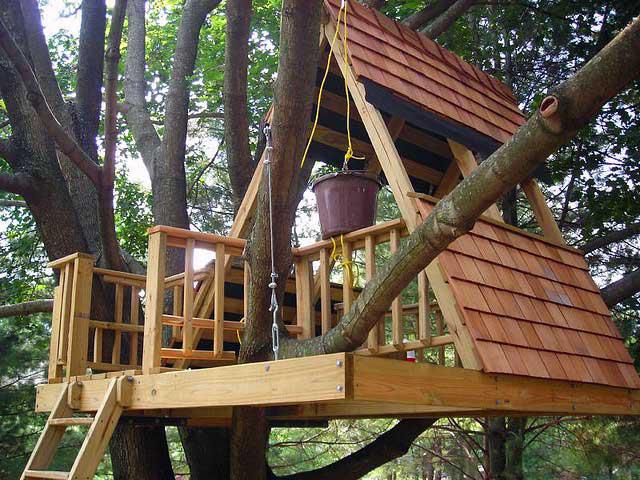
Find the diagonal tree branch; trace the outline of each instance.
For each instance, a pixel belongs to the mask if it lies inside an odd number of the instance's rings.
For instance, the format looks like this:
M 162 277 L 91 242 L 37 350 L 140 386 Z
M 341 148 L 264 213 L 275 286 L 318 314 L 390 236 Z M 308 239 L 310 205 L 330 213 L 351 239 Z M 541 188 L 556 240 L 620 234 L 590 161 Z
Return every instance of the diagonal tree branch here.
M 100 168 L 79 146 L 71 135 L 65 130 L 51 110 L 29 63 L 4 24 L 0 19 L 0 46 L 11 61 L 20 75 L 27 90 L 29 99 L 48 132 L 56 142 L 60 150 L 75 163 L 78 167 L 94 184 L 99 185 L 100 181 Z
M 608 100 L 624 89 L 627 84 L 640 75 L 640 19 L 636 19 L 610 43 L 572 77 L 555 88 L 542 102 L 539 110 L 503 145 L 466 178 L 448 195 L 437 204 L 429 216 L 415 230 L 397 252 L 364 288 L 350 310 L 333 329 L 323 336 L 306 340 L 282 339 L 281 350 L 284 357 L 350 351 L 360 346 L 366 339 L 369 331 L 384 313 L 397 295 L 455 239 L 469 231 L 482 212 L 514 186 L 522 182 L 557 149 L 576 135 Z
M 437 0 L 436 2 L 428 4 L 427 6 L 407 17 L 403 22 L 405 25 L 414 30 L 418 30 L 424 27 L 454 4 L 455 0 Z
M 36 190 L 34 181 L 32 177 L 23 173 L 12 174 L 0 172 L 0 190 L 1 190 L 23 196 L 32 193 Z
M 640 234 L 640 222 L 629 225 L 629 226 L 624 229 L 613 231 L 599 237 L 594 238 L 580 247 L 581 250 L 586 254 L 605 247 L 611 244 L 625 240 Z
M 277 478 L 281 480 L 321 480 L 331 478 L 346 480 L 357 480 L 376 468 L 407 453 L 414 441 L 427 429 L 435 423 L 438 419 L 404 419 L 378 437 L 372 442 L 361 449 L 327 466 L 314 470 Z
M 608 307 L 612 307 L 630 298 L 639 292 L 640 292 L 640 268 L 639 268 L 624 276 L 623 278 L 608 285 L 601 290 L 601 294 Z
M 53 307 L 53 299 L 46 299 L 42 300 L 35 300 L 16 304 L 0 306 L 0 318 L 23 316 L 30 315 L 36 313 L 47 313 L 52 311 Z
M 0 138 L 0 158 L 4 158 L 6 160 L 10 162 L 14 159 L 14 149 L 11 140 L 5 139 Z
M 452 24 L 470 8 L 475 2 L 475 0 L 458 0 L 420 31 L 433 40 L 450 28 Z

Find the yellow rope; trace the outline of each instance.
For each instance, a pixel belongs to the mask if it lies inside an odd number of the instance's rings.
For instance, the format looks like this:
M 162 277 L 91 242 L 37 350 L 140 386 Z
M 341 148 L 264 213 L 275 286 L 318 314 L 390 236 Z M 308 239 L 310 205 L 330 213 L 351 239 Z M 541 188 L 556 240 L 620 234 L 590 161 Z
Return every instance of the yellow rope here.
M 241 346 L 242 345 L 242 341 L 240 333 L 240 329 L 236 330 L 236 331 L 238 342 Z M 246 327 L 246 317 L 242 317 L 240 321 L 240 323 L 245 324 Z
M 329 258 L 335 263 L 338 268 L 342 268 L 348 284 L 352 287 L 354 286 L 354 280 L 353 269 L 355 266 L 356 272 L 356 276 L 359 277 L 359 268 L 358 264 L 353 262 L 351 258 L 346 259 L 344 255 L 344 235 L 340 235 L 341 253 L 337 253 L 337 245 L 334 237 L 331 237 L 332 246 L 332 251 Z
M 316 104 L 316 108 L 315 117 L 311 133 L 304 152 L 300 167 L 304 165 L 311 144 L 319 121 L 319 115 L 323 91 L 330 68 L 332 54 L 340 30 L 341 22 L 344 30 L 343 42 L 344 56 L 344 71 L 346 72 L 349 67 L 348 62 L 348 46 L 347 42 L 348 36 L 347 11 L 348 7 L 348 1 L 344 0 L 338 12 L 336 27 L 331 43 L 324 74 L 322 79 Z M 353 153 L 350 124 L 350 103 L 348 85 L 348 77 L 345 73 L 344 77 L 344 82 L 346 102 L 346 120 L 347 142 L 347 150 L 344 157 L 344 161 L 343 170 L 347 169 L 349 161 L 352 157 L 363 161 L 365 157 L 356 157 Z

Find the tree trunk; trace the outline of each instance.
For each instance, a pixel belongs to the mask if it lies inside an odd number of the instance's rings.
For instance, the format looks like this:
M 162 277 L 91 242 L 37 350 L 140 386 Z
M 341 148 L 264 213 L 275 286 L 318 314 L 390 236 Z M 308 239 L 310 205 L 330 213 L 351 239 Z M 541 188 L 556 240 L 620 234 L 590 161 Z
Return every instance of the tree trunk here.
M 164 427 L 154 427 L 127 425 L 120 422 L 113 434 L 109 447 L 114 475 L 114 480 L 128 480 L 132 479 L 155 480 L 171 480 L 175 478 L 170 460 Z

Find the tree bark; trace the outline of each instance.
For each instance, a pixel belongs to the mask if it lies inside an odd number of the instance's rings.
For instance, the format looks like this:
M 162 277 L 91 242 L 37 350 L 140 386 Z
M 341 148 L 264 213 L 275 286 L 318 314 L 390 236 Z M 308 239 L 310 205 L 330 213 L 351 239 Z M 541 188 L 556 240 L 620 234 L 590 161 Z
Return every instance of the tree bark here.
M 422 29 L 422 33 L 433 40 L 450 28 L 452 24 L 472 6 L 473 6 L 476 0 L 458 0 L 450 6 L 445 12 L 440 15 L 431 23 Z
M 29 301 L 17 304 L 7 305 L 0 306 L 0 318 L 23 316 L 30 315 L 36 313 L 47 313 L 52 311 L 53 307 L 53 299 L 45 299 L 41 300 Z
M 439 0 L 434 3 L 430 3 L 430 4 L 407 17 L 403 22 L 407 26 L 413 30 L 418 30 L 424 27 L 452 6 L 456 0 Z
M 232 198 L 235 210 L 238 210 L 252 177 L 255 166 L 252 160 L 249 142 L 249 123 L 247 105 L 247 78 L 250 25 L 252 13 L 252 0 L 228 0 L 226 6 L 226 15 L 227 19 L 226 30 L 224 88 L 225 136 L 228 168 L 232 189 Z
M 125 425 L 121 421 L 116 428 L 109 446 L 113 470 L 114 480 L 174 480 L 175 476 L 172 469 L 164 427 L 138 427 L 131 425 Z

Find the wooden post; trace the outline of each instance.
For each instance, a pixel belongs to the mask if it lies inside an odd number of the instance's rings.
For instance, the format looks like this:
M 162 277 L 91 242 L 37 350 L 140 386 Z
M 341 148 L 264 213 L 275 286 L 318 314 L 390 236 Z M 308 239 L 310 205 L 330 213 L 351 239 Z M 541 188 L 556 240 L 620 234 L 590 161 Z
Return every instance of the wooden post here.
M 351 243 L 344 241 L 342 254 L 343 272 L 343 309 L 342 313 L 344 317 L 349 312 L 353 301 L 353 286 L 355 270 L 352 267 L 351 263 L 353 255 Z
M 121 324 L 123 315 L 123 286 L 117 282 L 115 285 L 115 312 L 114 319 L 116 324 Z M 114 341 L 112 351 L 112 358 L 111 363 L 114 365 L 120 364 L 121 350 L 121 344 L 122 332 L 118 329 L 114 329 Z
M 48 376 L 49 382 L 54 379 L 58 379 L 62 377 L 62 366 L 59 362 L 59 357 L 58 353 L 62 326 L 62 315 L 61 317 L 62 309 L 63 285 L 64 279 L 62 270 L 60 273 L 60 284 L 54 288 L 54 303 L 52 315 L 51 328 L 52 331 L 51 336 L 49 356 Z
M 438 336 L 442 336 L 444 333 L 444 325 L 442 313 L 439 309 L 435 314 L 436 325 L 436 329 Z M 438 362 L 441 366 L 445 364 L 445 346 L 440 346 L 438 350 Z
M 376 267 L 375 260 L 375 250 L 376 244 L 374 235 L 367 235 L 365 238 L 365 276 L 367 283 L 375 274 Z M 380 341 L 378 323 L 370 330 L 367 341 L 367 348 L 373 353 L 377 353 Z
M 311 302 L 312 290 L 312 272 L 310 263 L 307 257 L 295 258 L 296 299 L 296 317 L 297 325 L 302 328 L 302 333 L 299 338 L 307 339 L 315 336 L 315 310 Z
M 138 287 L 131 286 L 131 298 L 130 302 L 131 306 L 130 315 L 130 323 L 133 325 L 139 325 L 139 295 L 140 291 Z M 138 348 L 139 334 L 136 332 L 132 332 L 130 336 L 130 345 L 129 364 L 132 366 L 137 366 Z
M 225 268 L 225 246 L 222 242 L 215 245 L 215 252 L 216 256 L 215 260 L 214 277 L 214 298 L 215 298 L 214 313 L 213 351 L 215 356 L 222 356 L 223 352 L 224 332 L 224 298 Z
M 71 301 L 67 365 L 65 377 L 68 381 L 73 376 L 84 375 L 86 371 L 88 348 L 89 319 L 90 315 L 94 258 L 89 256 L 80 255 L 74 260 L 73 273 L 73 291 Z
M 162 318 L 164 307 L 164 281 L 166 269 L 166 245 L 167 237 L 165 232 L 157 232 L 149 234 L 149 246 L 146 289 L 146 301 L 143 354 L 142 367 L 143 373 L 148 374 L 153 372 L 153 370 L 160 367 L 161 359 L 162 333 Z
M 537 182 L 534 179 L 530 178 L 521 183 L 522 189 L 530 203 L 538 224 L 543 231 L 545 237 L 553 241 L 562 245 L 566 244 L 560 230 L 550 209 L 549 208 Z
M 422 341 L 424 345 L 429 345 L 431 341 L 430 302 L 428 293 L 429 287 L 429 282 L 425 271 L 423 271 L 418 274 L 418 311 L 417 334 L 417 338 Z
M 73 271 L 74 265 L 74 261 L 69 261 L 61 271 L 61 282 L 63 286 L 62 293 L 61 322 L 60 339 L 58 347 L 58 360 L 64 364 L 67 364 L 68 345 L 71 319 L 71 311 L 74 283 L 74 275 Z
M 331 290 L 330 283 L 331 265 L 329 251 L 323 248 L 319 253 L 320 259 L 320 265 L 318 275 L 318 280 L 320 287 L 321 317 L 321 328 L 323 336 L 332 328 L 331 315 Z M 312 299 L 312 304 L 314 303 Z
M 392 314 L 392 343 L 396 348 L 401 349 L 403 344 L 404 334 L 403 328 L 402 301 L 400 295 L 393 300 L 391 308 Z M 400 245 L 399 238 L 399 233 L 397 229 L 393 229 L 390 233 L 390 250 L 391 254 L 396 253 Z
M 173 297 L 172 314 L 177 317 L 182 316 L 183 298 L 183 294 L 184 288 L 179 285 L 175 285 L 173 288 Z M 181 336 L 181 332 L 180 327 L 176 326 L 171 327 L 172 331 L 172 341 L 180 340 Z
M 193 260 L 195 244 L 195 239 L 187 239 L 185 255 L 185 263 L 183 292 L 183 316 L 182 339 L 182 350 L 185 355 L 189 354 L 195 346 L 193 344 L 193 333 L 192 322 L 193 318 L 194 296 L 193 279 L 194 273 Z

